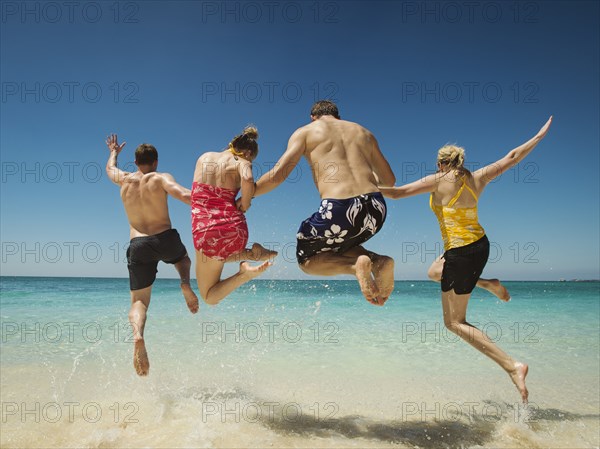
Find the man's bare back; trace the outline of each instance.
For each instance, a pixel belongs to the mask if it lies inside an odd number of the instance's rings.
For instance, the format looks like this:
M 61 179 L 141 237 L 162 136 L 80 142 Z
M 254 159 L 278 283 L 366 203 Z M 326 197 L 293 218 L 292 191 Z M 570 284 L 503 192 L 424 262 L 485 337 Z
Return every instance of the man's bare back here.
M 311 167 L 315 184 L 322 198 L 348 198 L 367 193 L 379 191 L 375 173 L 389 182 L 391 169 L 383 157 L 375 138 L 368 130 L 356 123 L 326 116 L 303 127 L 298 130 L 298 138 L 305 140 L 305 150 L 304 155 Z
M 117 157 L 125 143 L 119 146 L 114 135 L 115 140 L 110 142 L 109 146 L 112 150 L 106 168 L 109 178 L 120 187 L 121 198 L 130 224 L 130 238 L 140 237 L 158 234 L 171 228 L 167 200 L 169 195 L 189 205 L 190 201 L 190 190 L 178 184 L 170 173 L 157 173 L 158 159 L 146 163 L 138 164 L 138 171 L 132 173 L 120 170 L 117 166 Z
M 152 235 L 160 233 L 171 228 L 171 223 L 168 210 L 168 194 L 163 185 L 167 182 L 174 182 L 173 177 L 166 173 L 153 172 L 144 174 L 136 171 L 125 176 L 121 184 L 120 193 L 130 226 L 130 238 Z
M 311 168 L 315 184 L 322 198 L 342 199 L 379 191 L 378 185 L 394 185 L 395 177 L 388 163 L 382 154 L 376 139 L 370 131 L 356 123 L 343 120 L 328 115 L 314 119 L 311 123 L 296 130 L 289 139 L 288 148 L 274 169 L 262 177 L 257 184 L 256 196 L 266 193 L 281 183 L 296 165 L 302 156 L 306 158 Z

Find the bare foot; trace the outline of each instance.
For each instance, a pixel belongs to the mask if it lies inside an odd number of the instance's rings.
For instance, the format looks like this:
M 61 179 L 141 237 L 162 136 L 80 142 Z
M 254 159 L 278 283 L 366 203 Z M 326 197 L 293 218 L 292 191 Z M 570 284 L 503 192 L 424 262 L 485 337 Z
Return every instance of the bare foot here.
M 240 263 L 240 268 L 239 273 L 250 279 L 256 278 L 258 276 L 268 269 L 269 267 L 273 265 L 271 261 L 267 261 L 258 266 L 251 266 L 249 263 L 245 262 Z
M 134 367 L 136 371 L 139 376 L 144 376 L 148 375 L 149 371 L 149 362 L 145 344 L 143 339 L 139 339 L 134 342 L 134 355 L 133 359 Z
M 498 279 L 490 279 L 488 280 L 480 280 L 481 285 L 480 286 L 488 291 L 493 294 L 501 300 L 507 303 L 511 299 L 510 295 L 508 291 L 501 283 Z
M 518 390 L 521 395 L 523 403 L 526 404 L 528 403 L 528 391 L 525 384 L 525 379 L 528 373 L 528 365 L 520 362 L 515 362 L 515 367 L 513 371 L 509 373 L 511 379 L 516 386 Z
M 199 308 L 199 303 L 198 298 L 192 289 L 189 283 L 181 283 L 180 286 L 188 307 L 191 313 L 194 314 L 198 312 Z
M 376 283 L 373 279 L 371 273 L 373 266 L 371 259 L 367 255 L 362 255 L 357 258 L 355 268 L 356 276 L 360 286 L 362 293 L 369 302 L 375 305 L 383 305 L 378 302 L 377 297 L 380 293 Z
M 375 282 L 378 287 L 380 292 L 377 298 L 379 304 L 382 305 L 387 301 L 394 289 L 394 261 L 391 257 L 385 256 L 379 256 L 374 259 L 372 270 Z
M 251 250 L 252 254 L 252 260 L 257 261 L 263 261 L 271 259 L 277 256 L 278 252 L 266 249 L 261 245 L 257 243 L 254 243 Z

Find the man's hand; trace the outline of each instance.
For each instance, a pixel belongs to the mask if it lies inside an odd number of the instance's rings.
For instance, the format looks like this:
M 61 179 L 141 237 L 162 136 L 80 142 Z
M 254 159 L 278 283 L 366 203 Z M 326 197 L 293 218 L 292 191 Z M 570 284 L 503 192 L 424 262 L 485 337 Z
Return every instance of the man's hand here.
M 116 184 L 120 185 L 129 173 L 125 172 L 121 170 L 117 167 L 117 157 L 118 155 L 126 144 L 124 141 L 120 146 L 118 143 L 117 136 L 116 134 L 112 134 L 107 137 L 106 143 L 110 151 L 106 167 L 106 172 L 110 180 Z
M 115 151 L 118 155 L 120 153 L 126 144 L 126 142 L 123 142 L 120 146 L 118 143 L 118 139 L 116 134 L 112 134 L 107 137 L 106 143 L 108 147 L 111 152 Z

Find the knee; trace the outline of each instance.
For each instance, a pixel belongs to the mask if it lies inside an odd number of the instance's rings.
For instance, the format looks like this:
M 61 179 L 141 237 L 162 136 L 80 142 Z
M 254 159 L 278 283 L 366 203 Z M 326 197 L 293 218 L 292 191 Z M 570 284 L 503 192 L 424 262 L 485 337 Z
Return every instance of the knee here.
M 214 306 L 218 304 L 219 300 L 214 300 L 214 295 L 210 295 L 210 289 L 202 288 L 198 284 L 198 290 L 201 297 L 206 304 L 210 306 Z
M 444 320 L 444 324 L 447 329 L 451 332 L 458 335 L 460 334 L 461 324 L 459 321 L 450 319 L 449 318 L 445 318 Z
M 206 292 L 201 292 L 200 295 L 204 302 L 208 305 L 213 306 L 217 304 L 217 303 L 213 301 L 209 294 Z
M 433 281 L 436 281 L 440 279 L 438 279 L 436 274 L 437 274 L 434 270 L 430 268 L 427 274 L 429 279 Z
M 441 280 L 441 272 L 436 265 L 432 265 L 428 270 L 427 274 L 430 280 L 438 282 Z
M 208 304 L 207 300 L 208 294 L 208 290 L 202 288 L 200 284 L 200 283 L 197 284 L 198 290 L 198 291 L 202 299 Z
M 140 300 L 137 300 L 133 302 L 129 312 L 128 316 L 130 320 L 133 320 L 140 315 L 140 311 L 145 313 L 147 309 L 146 305 Z

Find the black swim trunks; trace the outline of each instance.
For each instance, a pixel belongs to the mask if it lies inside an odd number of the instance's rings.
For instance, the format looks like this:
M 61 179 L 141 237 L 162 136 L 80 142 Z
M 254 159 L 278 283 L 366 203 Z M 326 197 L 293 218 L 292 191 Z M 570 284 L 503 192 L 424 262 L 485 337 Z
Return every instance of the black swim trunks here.
M 442 273 L 441 284 L 442 291 L 446 292 L 454 289 L 456 294 L 467 294 L 471 293 L 483 271 L 488 259 L 490 250 L 490 244 L 488 239 L 485 235 L 475 242 L 465 246 L 447 250 L 444 254 L 444 264 Z
M 376 192 L 345 199 L 323 199 L 318 212 L 302 222 L 297 234 L 297 245 L 296 254 L 299 265 L 303 263 L 310 257 L 323 252 L 329 251 L 343 253 L 367 241 L 381 229 L 386 217 L 386 203 L 381 193 Z
M 187 253 L 186 249 L 182 242 L 178 233 L 174 228 L 154 235 L 142 237 L 131 238 L 130 245 L 127 250 L 127 255 L 130 283 L 130 290 L 137 290 L 145 288 L 152 285 L 156 278 L 157 266 L 159 261 L 171 264 L 175 264 L 183 259 Z

